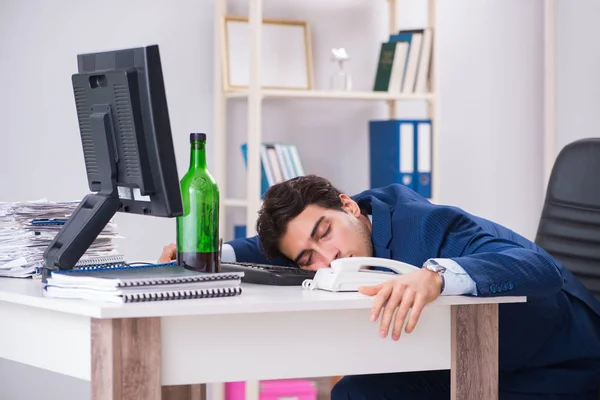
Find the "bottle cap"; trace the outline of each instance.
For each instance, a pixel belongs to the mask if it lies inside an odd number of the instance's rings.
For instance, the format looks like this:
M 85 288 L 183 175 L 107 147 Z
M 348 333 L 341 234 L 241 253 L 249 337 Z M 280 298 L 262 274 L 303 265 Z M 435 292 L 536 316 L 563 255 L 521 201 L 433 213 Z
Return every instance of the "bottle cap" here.
M 190 136 L 190 141 L 206 141 L 206 134 L 204 133 L 191 133 Z

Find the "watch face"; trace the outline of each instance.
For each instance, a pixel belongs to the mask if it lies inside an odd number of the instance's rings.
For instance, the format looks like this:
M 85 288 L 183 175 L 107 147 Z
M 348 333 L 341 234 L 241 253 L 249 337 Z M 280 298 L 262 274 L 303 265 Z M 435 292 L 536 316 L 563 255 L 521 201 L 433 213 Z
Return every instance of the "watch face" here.
M 435 261 L 433 260 L 429 260 L 426 264 L 426 268 L 432 271 L 440 273 L 444 273 L 446 270 L 446 268 L 440 265 Z

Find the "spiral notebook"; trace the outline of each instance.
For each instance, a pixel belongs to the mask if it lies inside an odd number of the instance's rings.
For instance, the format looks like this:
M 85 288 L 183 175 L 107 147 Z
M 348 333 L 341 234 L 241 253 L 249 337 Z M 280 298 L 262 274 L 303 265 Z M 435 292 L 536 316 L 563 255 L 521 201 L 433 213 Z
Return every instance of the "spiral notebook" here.
M 125 265 L 126 261 L 124 256 L 120 254 L 112 254 L 110 255 L 99 256 L 93 257 L 88 257 L 84 256 L 75 264 L 75 268 L 79 269 L 88 268 L 86 267 L 95 268 L 106 267 L 114 265 Z
M 44 288 L 44 294 L 49 297 L 74 298 L 120 303 L 205 298 L 214 297 L 226 297 L 239 295 L 242 291 L 240 286 L 243 273 L 203 273 L 188 270 L 173 263 L 159 264 L 129 265 L 122 263 L 108 265 L 93 265 L 83 266 L 70 270 L 53 271 L 48 278 Z

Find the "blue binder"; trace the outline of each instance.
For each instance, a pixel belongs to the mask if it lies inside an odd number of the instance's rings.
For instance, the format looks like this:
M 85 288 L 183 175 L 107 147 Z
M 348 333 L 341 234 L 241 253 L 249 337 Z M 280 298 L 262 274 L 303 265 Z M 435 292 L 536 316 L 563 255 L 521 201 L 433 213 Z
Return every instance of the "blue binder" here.
M 242 238 L 246 238 L 246 226 L 245 224 L 243 225 L 234 225 L 234 239 Z
M 409 187 L 424 197 L 431 198 L 431 167 L 432 163 L 431 132 L 431 120 L 425 119 L 403 119 L 401 120 L 381 120 L 369 122 L 370 188 L 383 187 L 395 183 L 399 183 Z
M 416 189 L 414 181 L 415 162 L 414 158 L 415 152 L 414 129 L 414 124 L 412 120 L 378 120 L 380 121 L 369 121 L 370 167 L 370 184 L 371 188 L 383 187 L 395 183 L 399 183 L 409 187 L 414 190 Z
M 432 161 L 433 157 L 432 150 L 432 126 L 431 119 L 415 122 L 416 165 L 416 171 L 415 190 L 422 196 L 426 198 L 432 198 Z

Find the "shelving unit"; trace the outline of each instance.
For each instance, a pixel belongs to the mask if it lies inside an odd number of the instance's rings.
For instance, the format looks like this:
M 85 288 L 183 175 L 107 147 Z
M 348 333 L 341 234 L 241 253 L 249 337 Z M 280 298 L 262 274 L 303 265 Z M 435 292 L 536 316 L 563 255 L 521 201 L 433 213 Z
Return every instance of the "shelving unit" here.
M 370 101 L 368 100 L 377 101 L 418 100 L 433 100 L 433 95 L 429 93 L 423 94 L 398 94 L 382 92 L 364 91 L 336 91 L 314 90 L 274 90 L 264 89 L 259 92 L 263 99 L 272 98 L 297 98 L 320 99 L 355 100 Z M 228 98 L 247 98 L 249 95 L 248 91 L 231 91 L 224 94 Z
M 368 91 L 287 90 L 262 89 L 260 85 L 261 53 L 263 6 L 263 0 L 249 0 L 250 71 L 248 90 L 238 91 L 225 91 L 224 79 L 221 72 L 225 48 L 222 29 L 227 11 L 227 0 L 216 0 L 214 71 L 215 75 L 214 92 L 214 153 L 216 157 L 215 177 L 221 189 L 220 231 L 224 233 L 226 228 L 225 207 L 246 207 L 246 232 L 249 237 L 255 235 L 256 214 L 261 204 L 261 168 L 259 151 L 262 140 L 262 102 L 267 100 L 272 101 L 283 98 L 290 99 L 339 100 L 380 101 L 387 102 L 389 106 L 389 118 L 395 118 L 396 103 L 400 101 L 411 101 L 420 100 L 428 102 L 428 116 L 432 121 L 432 194 L 434 203 L 439 193 L 439 175 L 438 150 L 439 114 L 437 105 L 439 96 L 437 83 L 438 39 L 436 4 L 438 0 L 428 0 L 428 26 L 433 28 L 433 50 L 429 83 L 430 93 L 420 94 L 398 94 Z M 247 145 L 246 194 L 245 199 L 235 199 L 228 197 L 226 190 L 227 186 L 226 143 L 227 139 L 226 124 L 227 117 L 226 108 L 228 99 L 242 99 L 247 101 Z M 389 23 L 389 33 L 395 33 L 399 30 L 397 18 L 397 7 L 396 0 L 365 0 L 365 2 L 374 1 L 384 1 L 388 3 Z

